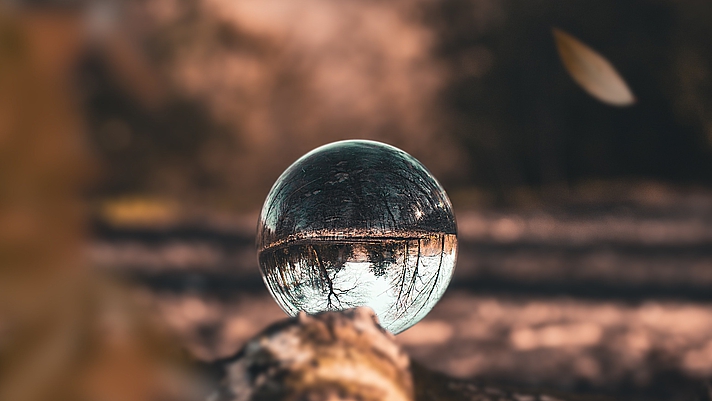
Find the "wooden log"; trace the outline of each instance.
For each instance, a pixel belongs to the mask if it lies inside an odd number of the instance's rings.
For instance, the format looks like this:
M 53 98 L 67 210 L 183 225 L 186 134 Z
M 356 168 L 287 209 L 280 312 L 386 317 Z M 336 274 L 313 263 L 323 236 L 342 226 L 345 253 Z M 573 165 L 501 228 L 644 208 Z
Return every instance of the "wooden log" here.
M 394 401 L 413 401 L 413 388 L 408 355 L 395 343 L 393 335 L 380 327 L 372 310 L 364 307 L 339 312 L 327 312 L 312 316 L 302 313 L 298 317 L 276 323 L 254 338 L 233 358 L 222 362 L 225 370 L 225 375 L 220 390 L 211 396 L 211 401 L 302 400 L 319 401 L 333 400 Z

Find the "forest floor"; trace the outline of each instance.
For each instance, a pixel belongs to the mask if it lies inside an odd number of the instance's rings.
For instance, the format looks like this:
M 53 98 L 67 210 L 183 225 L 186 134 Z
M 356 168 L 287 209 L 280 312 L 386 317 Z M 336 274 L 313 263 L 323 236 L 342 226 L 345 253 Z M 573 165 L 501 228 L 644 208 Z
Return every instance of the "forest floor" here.
M 448 375 L 494 385 L 532 388 L 642 400 L 695 399 L 712 377 L 712 195 L 702 191 L 667 192 L 604 200 L 600 198 L 514 209 L 458 210 L 459 254 L 456 272 L 447 293 L 425 319 L 396 338 L 419 365 Z M 159 227 L 118 227 L 97 221 L 89 254 L 94 265 L 135 279 L 142 297 L 150 302 L 196 357 L 207 362 L 234 354 L 252 335 L 285 316 L 267 292 L 259 275 L 254 244 L 256 215 L 242 216 L 221 216 Z

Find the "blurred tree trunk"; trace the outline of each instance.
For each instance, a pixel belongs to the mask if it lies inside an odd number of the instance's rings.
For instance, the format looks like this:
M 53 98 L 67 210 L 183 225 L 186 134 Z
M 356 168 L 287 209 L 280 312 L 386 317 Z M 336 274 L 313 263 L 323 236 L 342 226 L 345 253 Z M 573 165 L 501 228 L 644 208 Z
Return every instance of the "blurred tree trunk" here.
M 78 193 L 87 176 L 88 158 L 81 140 L 82 128 L 79 112 L 69 94 L 67 78 L 74 58 L 80 47 L 81 30 L 76 17 L 69 15 L 12 15 L 0 16 L 0 219 L 2 226 L 0 233 L 0 316 L 5 340 L 0 345 L 0 399 L 33 400 L 47 398 L 51 393 L 60 401 L 68 378 L 65 364 L 80 340 L 72 328 L 82 316 L 73 304 L 78 283 L 84 272 L 80 253 L 84 231 L 83 211 Z
M 87 399 L 108 401 L 190 399 L 186 384 L 191 381 L 168 379 L 166 368 L 172 348 L 131 305 L 123 290 L 97 275 L 83 260 L 86 230 L 86 214 L 81 192 L 90 177 L 93 165 L 84 141 L 83 119 L 74 97 L 71 82 L 73 68 L 84 43 L 83 15 L 76 12 L 15 11 L 12 15 L 0 13 L 0 225 L 0 399 L 18 401 Z M 181 395 L 165 391 L 170 386 Z

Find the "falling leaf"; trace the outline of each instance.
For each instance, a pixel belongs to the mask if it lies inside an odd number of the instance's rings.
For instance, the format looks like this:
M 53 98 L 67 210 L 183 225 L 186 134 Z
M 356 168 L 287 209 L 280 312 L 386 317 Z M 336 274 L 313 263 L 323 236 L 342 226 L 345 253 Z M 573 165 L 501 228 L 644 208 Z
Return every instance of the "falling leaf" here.
M 589 94 L 602 102 L 615 106 L 628 106 L 634 104 L 636 100 L 626 83 L 610 62 L 598 53 L 571 35 L 557 28 L 552 28 L 553 33 L 561 60 L 571 77 Z

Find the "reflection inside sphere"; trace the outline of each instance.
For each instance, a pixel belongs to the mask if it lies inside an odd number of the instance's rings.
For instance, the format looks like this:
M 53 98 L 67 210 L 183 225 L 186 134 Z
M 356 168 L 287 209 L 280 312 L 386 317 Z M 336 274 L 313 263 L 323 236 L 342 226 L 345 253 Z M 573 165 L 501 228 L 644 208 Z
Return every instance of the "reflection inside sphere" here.
M 394 333 L 403 331 L 423 318 L 437 302 L 447 287 L 455 267 L 457 248 L 456 227 L 451 205 L 443 189 L 426 169 L 415 159 L 397 148 L 377 142 L 356 140 L 338 142 L 318 148 L 299 159 L 283 173 L 270 191 L 261 213 L 257 240 L 260 268 L 267 287 L 283 310 L 293 316 L 303 309 L 307 314 L 369 305 L 376 313 L 383 327 Z

